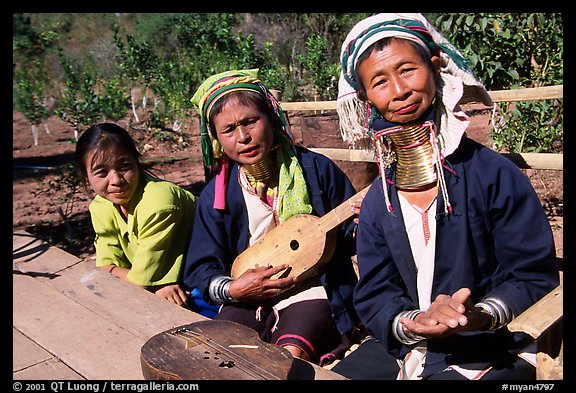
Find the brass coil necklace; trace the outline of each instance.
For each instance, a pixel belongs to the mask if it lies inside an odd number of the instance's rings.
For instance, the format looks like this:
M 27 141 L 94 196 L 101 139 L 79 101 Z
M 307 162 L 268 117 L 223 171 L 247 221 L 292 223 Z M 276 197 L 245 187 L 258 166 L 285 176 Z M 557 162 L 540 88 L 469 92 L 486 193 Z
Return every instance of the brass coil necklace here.
M 401 189 L 412 190 L 428 185 L 437 181 L 437 175 L 433 158 L 433 148 L 430 138 L 431 130 L 434 125 L 432 121 L 427 121 L 421 124 L 405 126 L 399 126 L 379 131 L 376 136 L 388 136 L 392 143 L 394 152 L 397 158 L 396 179 L 396 186 Z
M 259 161 L 253 164 L 246 164 L 241 167 L 249 183 L 253 188 L 253 192 L 263 201 L 272 207 L 276 187 L 278 183 L 277 179 L 278 175 L 276 172 L 276 166 L 273 159 L 274 155 L 269 152 Z
M 270 180 L 273 180 L 273 164 L 269 154 L 268 154 L 259 161 L 253 164 L 246 164 L 242 165 L 247 177 L 251 184 L 254 184 L 258 182 L 265 183 L 269 183 Z

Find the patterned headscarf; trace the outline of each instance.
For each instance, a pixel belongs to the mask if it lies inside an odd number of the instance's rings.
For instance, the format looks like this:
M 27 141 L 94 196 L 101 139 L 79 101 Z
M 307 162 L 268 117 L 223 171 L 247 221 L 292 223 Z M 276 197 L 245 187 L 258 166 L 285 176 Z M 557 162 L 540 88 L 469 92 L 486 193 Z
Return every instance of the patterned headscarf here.
M 214 133 L 209 131 L 209 120 L 213 106 L 220 99 L 230 93 L 238 91 L 253 91 L 265 97 L 271 105 L 279 121 L 280 128 L 272 130 L 276 139 L 280 144 L 280 148 L 276 149 L 279 172 L 277 212 L 280 222 L 284 221 L 295 214 L 310 214 L 312 210 L 307 188 L 302 169 L 295 155 L 293 148 L 293 139 L 289 123 L 278 102 L 258 78 L 258 69 L 250 70 L 233 70 L 217 74 L 210 77 L 203 82 L 190 101 L 197 107 L 200 115 L 200 128 L 203 159 L 205 168 L 212 169 L 215 160 L 219 161 L 216 183 L 214 209 L 225 209 L 225 201 L 226 183 L 228 175 L 228 158 Z
M 430 56 L 437 52 L 441 61 L 434 104 L 437 133 L 433 133 L 438 150 L 438 161 L 454 152 L 469 124 L 468 116 L 460 109 L 459 104 L 467 102 L 481 102 L 488 106 L 492 106 L 493 102 L 483 85 L 475 78 L 462 54 L 435 29 L 421 13 L 384 13 L 371 16 L 357 23 L 348 34 L 342 45 L 340 58 L 342 69 L 340 77 L 337 104 L 341 131 L 343 139 L 354 147 L 367 148 L 374 145 L 374 131 L 371 127 L 371 121 L 378 109 L 357 97 L 357 92 L 362 88 L 357 73 L 358 58 L 372 45 L 383 38 L 392 37 L 409 40 L 421 46 Z M 383 163 L 380 157 L 380 169 L 382 173 L 391 162 Z M 379 156 L 390 156 L 390 151 L 380 151 Z

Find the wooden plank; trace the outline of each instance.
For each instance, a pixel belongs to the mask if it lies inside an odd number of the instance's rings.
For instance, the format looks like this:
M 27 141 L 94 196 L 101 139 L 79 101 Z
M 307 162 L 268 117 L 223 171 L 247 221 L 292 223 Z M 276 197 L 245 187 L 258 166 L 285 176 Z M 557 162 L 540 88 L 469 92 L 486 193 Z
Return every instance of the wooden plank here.
M 563 154 L 549 153 L 500 153 L 516 164 L 519 168 L 528 169 L 540 169 L 559 170 L 563 170 Z
M 207 318 L 160 299 L 151 293 L 122 281 L 94 267 L 93 261 L 80 261 L 60 250 L 49 247 L 27 262 L 23 262 L 22 258 L 29 258 L 29 254 L 15 258 L 13 280 L 13 326 L 42 347 L 47 349 L 54 357 L 14 373 L 14 378 L 31 379 L 71 379 L 76 378 L 99 379 L 142 379 L 139 356 L 142 345 L 153 335 L 172 328 Z M 346 379 L 337 374 L 305 361 L 297 360 L 298 366 L 295 379 Z M 13 235 L 14 254 L 30 248 L 34 249 L 43 242 L 30 241 L 29 235 Z M 53 264 L 52 257 L 61 257 L 75 262 L 61 264 L 56 268 L 50 268 Z M 19 353 L 23 344 L 19 339 L 16 343 Z M 41 267 L 52 272 L 43 274 Z M 68 371 L 72 373 L 70 378 L 66 377 Z
M 547 329 L 559 319 L 563 316 L 563 285 L 560 285 L 537 302 L 507 325 L 508 330 L 515 332 L 524 332 L 536 339 Z
M 547 153 L 500 153 L 515 163 L 518 167 L 526 169 L 540 169 L 563 170 L 563 154 Z M 309 149 L 324 155 L 333 160 L 349 161 L 356 162 L 374 162 L 374 153 L 369 150 L 339 149 L 337 148 L 311 148 Z
M 563 85 L 558 85 L 554 86 L 550 86 L 530 88 L 524 88 L 508 90 L 497 90 L 488 92 L 494 102 L 506 102 L 529 101 L 552 99 L 559 99 L 563 98 Z M 280 102 L 281 108 L 285 111 L 308 111 L 331 110 L 336 110 L 337 105 L 337 101 L 314 101 L 312 102 Z
M 550 86 L 531 88 L 526 88 L 507 90 L 503 90 L 489 91 L 489 94 L 494 102 L 508 102 L 529 101 L 533 101 L 549 99 L 559 99 L 563 98 L 563 85 L 558 85 L 554 86 Z
M 347 161 L 356 162 L 375 162 L 374 153 L 375 152 L 368 150 L 342 149 L 334 148 L 310 148 L 310 150 L 324 155 L 333 160 Z
M 84 380 L 84 378 L 58 359 L 52 358 L 45 361 L 22 370 L 13 373 L 13 379 L 16 380 Z
M 314 101 L 312 102 L 281 102 L 281 108 L 285 111 L 304 111 L 327 110 L 336 110 L 337 102 L 335 101 Z
M 90 379 L 142 379 L 139 356 L 144 340 L 130 333 L 89 310 L 85 307 L 30 276 L 19 274 L 13 274 L 13 326 L 60 359 L 85 378 Z
M 13 235 L 13 268 L 21 272 L 34 276 L 43 276 L 51 278 L 57 277 L 59 272 L 80 262 L 79 258 L 68 253 L 56 247 L 50 247 L 47 243 L 37 239 L 31 238 L 31 235 L 25 232 L 15 232 Z
M 14 266 L 19 273 L 35 277 L 78 303 L 83 305 L 102 317 L 107 319 L 135 334 L 146 339 L 161 331 L 177 326 L 197 321 L 205 317 L 168 302 L 143 289 L 132 285 L 96 268 L 93 261 L 82 261 L 78 258 L 55 247 L 45 248 L 46 243 L 38 241 L 33 242 L 27 241 L 24 246 L 20 245 L 19 250 L 15 255 Z M 14 234 L 12 243 L 17 244 L 26 235 Z M 41 248 L 40 254 L 35 251 Z
M 40 245 L 45 242 L 43 242 L 35 237 L 31 234 L 23 230 L 17 230 L 13 232 L 13 255 L 19 253 L 25 248 L 32 248 Z
M 134 286 L 95 267 L 92 262 L 85 261 L 66 270 L 66 272 L 53 279 L 42 277 L 37 278 L 48 285 L 101 317 L 110 321 L 137 336 L 145 340 L 162 331 L 178 326 L 205 319 L 205 317 L 167 301 L 142 288 Z
M 52 358 L 51 354 L 33 341 L 14 328 L 13 329 L 13 347 L 18 349 L 18 351 L 13 351 L 13 372 L 16 372 L 43 362 Z

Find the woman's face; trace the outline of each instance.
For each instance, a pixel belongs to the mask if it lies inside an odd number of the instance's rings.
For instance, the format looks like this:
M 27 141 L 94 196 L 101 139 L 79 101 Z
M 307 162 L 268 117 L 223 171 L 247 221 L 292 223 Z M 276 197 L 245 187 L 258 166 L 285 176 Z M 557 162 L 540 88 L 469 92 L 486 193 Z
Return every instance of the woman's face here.
M 242 165 L 254 164 L 260 161 L 271 149 L 274 143 L 273 130 L 273 124 L 268 115 L 260 111 L 256 105 L 246 105 L 238 102 L 236 98 L 232 97 L 223 107 L 220 113 L 216 114 L 212 120 L 218 139 L 223 148 L 225 153 L 233 160 Z
M 435 78 L 439 71 L 440 59 L 436 55 L 431 58 L 434 69 L 433 71 L 413 46 L 403 39 L 392 39 L 390 43 L 379 51 L 373 51 L 370 56 L 360 63 L 358 70 L 362 83 L 366 91 L 367 100 L 390 122 L 403 123 L 414 121 L 424 114 L 433 101 L 436 90 Z
M 105 160 L 101 155 L 94 160 L 95 151 L 91 151 L 86 155 L 85 160 L 88 182 L 96 194 L 106 199 L 115 204 L 128 208 L 131 199 L 138 186 L 139 180 L 139 167 L 136 159 L 132 156 L 121 151 L 107 152 Z

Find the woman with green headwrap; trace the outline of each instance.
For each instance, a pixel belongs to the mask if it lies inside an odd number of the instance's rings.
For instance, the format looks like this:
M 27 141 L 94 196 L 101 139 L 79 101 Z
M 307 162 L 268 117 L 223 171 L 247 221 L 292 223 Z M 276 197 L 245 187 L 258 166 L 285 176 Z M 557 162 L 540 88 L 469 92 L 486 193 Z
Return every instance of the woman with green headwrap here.
M 353 238 L 354 221 L 348 220 L 339 227 L 337 247 L 332 258 L 316 276 L 300 282 L 291 277 L 272 279 L 274 275 L 286 269 L 289 265 L 267 266 L 250 269 L 235 279 L 231 279 L 231 267 L 236 257 L 272 229 L 296 214 L 324 215 L 356 193 L 348 178 L 334 163 L 325 157 L 293 144 L 289 124 L 277 101 L 257 78 L 256 70 L 226 72 L 211 77 L 202 84 L 192 100 L 199 110 L 204 164 L 214 175 L 199 197 L 196 219 L 184 270 L 184 283 L 190 290 L 197 289 L 206 303 L 222 305 L 215 318 L 235 321 L 256 329 L 263 340 L 285 347 L 295 356 L 322 365 L 340 357 L 348 347 L 347 337 L 358 321 L 352 305 L 352 292 L 357 279 L 350 258 L 355 252 Z

